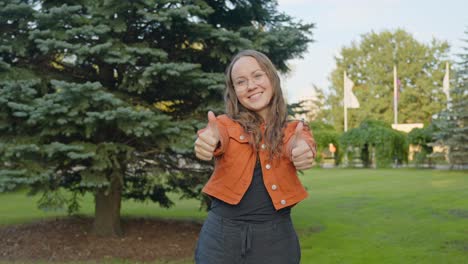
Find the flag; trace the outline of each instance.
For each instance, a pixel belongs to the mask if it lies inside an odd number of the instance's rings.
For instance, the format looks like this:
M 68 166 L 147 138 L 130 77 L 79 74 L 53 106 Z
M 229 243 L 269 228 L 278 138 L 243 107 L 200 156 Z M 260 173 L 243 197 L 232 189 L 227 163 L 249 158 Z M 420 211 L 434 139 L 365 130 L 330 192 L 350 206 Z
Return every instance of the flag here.
M 449 101 L 450 97 L 449 90 L 449 86 L 450 82 L 449 77 L 449 65 L 447 61 L 446 66 L 446 72 L 443 81 L 443 91 L 446 95 L 447 97 L 447 101 Z
M 354 84 L 351 79 L 348 78 L 345 71 L 344 76 L 344 104 L 346 108 L 359 108 L 359 103 L 355 95 L 353 94 L 352 89 L 354 85 Z

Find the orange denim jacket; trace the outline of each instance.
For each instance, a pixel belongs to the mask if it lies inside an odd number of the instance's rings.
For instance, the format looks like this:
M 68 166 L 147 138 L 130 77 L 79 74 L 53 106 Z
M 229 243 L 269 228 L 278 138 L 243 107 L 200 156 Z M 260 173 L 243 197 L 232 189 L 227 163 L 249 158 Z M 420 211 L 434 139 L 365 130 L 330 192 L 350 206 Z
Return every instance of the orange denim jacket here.
M 257 154 L 248 141 L 248 135 L 240 125 L 225 115 L 217 116 L 217 124 L 220 135 L 220 144 L 214 153 L 215 161 L 215 166 L 214 171 L 210 178 L 202 190 L 206 194 L 217 198 L 229 204 L 238 204 L 248 188 L 251 182 L 257 158 Z M 288 123 L 284 129 L 283 148 L 283 155 L 270 161 L 262 138 L 258 151 L 259 159 L 262 166 L 262 172 L 265 186 L 270 196 L 276 210 L 286 207 L 294 205 L 307 197 L 307 192 L 299 180 L 297 174 L 295 166 L 290 159 L 291 155 L 288 145 L 294 134 L 298 121 L 294 121 Z M 302 134 L 303 137 L 311 148 L 315 157 L 316 149 L 316 143 L 308 127 L 305 125 Z M 263 133 L 265 129 L 263 124 L 261 129 Z M 198 134 L 202 133 L 204 129 L 198 131 Z

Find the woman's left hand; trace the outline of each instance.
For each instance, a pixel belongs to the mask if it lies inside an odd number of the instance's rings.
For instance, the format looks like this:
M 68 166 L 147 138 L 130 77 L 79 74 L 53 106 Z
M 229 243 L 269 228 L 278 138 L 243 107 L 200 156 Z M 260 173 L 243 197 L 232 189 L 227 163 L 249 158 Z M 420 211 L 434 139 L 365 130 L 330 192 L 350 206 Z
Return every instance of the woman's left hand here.
M 303 122 L 299 122 L 296 128 L 295 133 L 292 144 L 291 153 L 291 160 L 294 164 L 297 170 L 303 170 L 311 168 L 313 164 L 314 158 L 314 153 L 310 147 L 302 137 L 303 126 Z

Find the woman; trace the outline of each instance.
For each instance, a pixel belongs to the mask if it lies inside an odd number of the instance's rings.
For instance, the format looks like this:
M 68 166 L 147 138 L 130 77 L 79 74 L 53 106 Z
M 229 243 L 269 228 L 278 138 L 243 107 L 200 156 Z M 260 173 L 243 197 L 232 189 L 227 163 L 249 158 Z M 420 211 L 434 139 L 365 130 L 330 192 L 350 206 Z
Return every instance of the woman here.
M 210 160 L 215 156 L 215 167 L 212 175 L 202 191 L 212 198 L 210 210 L 200 233 L 195 253 L 195 262 L 202 264 L 254 263 L 283 264 L 300 262 L 300 245 L 290 217 L 291 208 L 296 204 L 308 196 L 297 176 L 297 170 L 311 168 L 315 156 L 316 148 L 311 132 L 300 122 L 287 122 L 287 110 L 280 85 L 280 79 L 274 66 L 267 56 L 255 50 L 245 50 L 234 56 L 226 71 L 226 89 L 225 94 L 226 114 L 216 117 L 210 110 L 206 128 L 199 131 L 195 146 L 195 155 L 202 160 Z

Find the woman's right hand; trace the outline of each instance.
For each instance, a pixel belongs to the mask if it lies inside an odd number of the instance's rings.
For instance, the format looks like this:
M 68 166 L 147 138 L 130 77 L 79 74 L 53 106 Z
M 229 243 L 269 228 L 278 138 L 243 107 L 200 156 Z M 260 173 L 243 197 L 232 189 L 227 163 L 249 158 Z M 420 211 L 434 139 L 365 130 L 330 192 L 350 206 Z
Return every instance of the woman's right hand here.
M 216 121 L 217 120 L 215 115 L 212 111 L 208 111 L 208 123 L 206 128 L 199 134 L 197 139 L 195 142 L 195 146 L 194 148 L 196 157 L 200 159 L 209 161 L 213 158 L 213 154 L 218 145 L 220 141 L 220 136 Z

